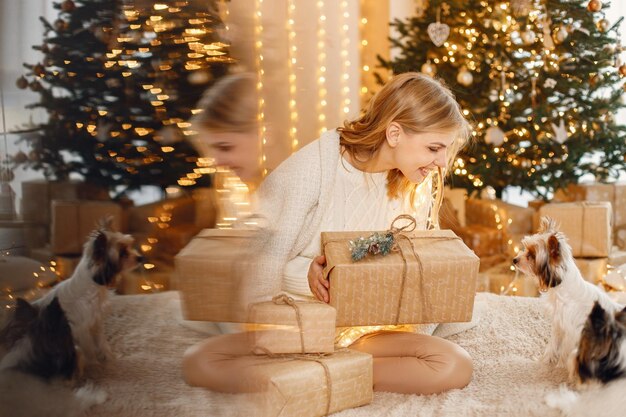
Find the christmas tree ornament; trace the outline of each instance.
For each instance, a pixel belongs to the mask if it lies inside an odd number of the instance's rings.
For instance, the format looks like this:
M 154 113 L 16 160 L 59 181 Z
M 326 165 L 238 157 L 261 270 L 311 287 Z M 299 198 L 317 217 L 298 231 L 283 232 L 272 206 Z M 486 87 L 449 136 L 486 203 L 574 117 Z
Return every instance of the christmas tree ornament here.
M 527 28 L 519 34 L 522 40 L 525 45 L 531 45 L 535 43 L 536 39 L 536 35 L 533 31 L 528 28 Z
M 532 4 L 532 0 L 511 0 L 510 4 L 513 16 L 518 17 L 528 16 L 528 15 L 531 10 Z
M 29 84 L 27 79 L 23 76 L 22 76 L 16 80 L 16 86 L 20 89 L 25 89 L 27 88 Z
M 623 64 L 619 66 L 618 71 L 621 77 L 626 77 L 626 64 Z M 624 88 L 626 88 L 626 83 L 625 86 Z
M 436 66 L 432 64 L 430 60 L 429 60 L 421 66 L 421 71 L 422 73 L 432 77 L 436 74 Z
M 29 88 L 33 91 L 38 92 L 42 90 L 42 84 L 35 80 L 29 84 Z
M 567 130 L 565 126 L 565 122 L 562 118 L 558 126 L 551 122 L 551 126 L 554 132 L 554 141 L 560 144 L 563 144 L 568 138 Z
M 69 26 L 69 25 L 65 20 L 61 19 L 57 19 L 54 23 L 54 27 L 57 32 L 64 32 Z
M 505 137 L 505 133 L 497 126 L 492 126 L 487 129 L 485 136 L 485 143 L 491 144 L 495 146 L 499 146 L 503 144 Z
M 562 43 L 566 40 L 569 35 L 569 33 L 567 29 L 564 25 L 560 25 L 556 31 L 554 35 L 554 39 L 558 45 Z
M 13 156 L 13 162 L 17 164 L 21 164 L 25 163 L 28 159 L 28 157 L 23 151 L 19 151 L 14 155 Z
M 551 35 L 551 20 L 548 15 L 546 10 L 546 14 L 541 20 L 543 36 L 544 49 L 549 51 L 555 48 L 554 42 Z
M 493 89 L 494 90 L 491 90 L 488 97 L 491 102 L 495 102 L 496 101 L 499 99 L 499 94 L 497 90 Z
M 444 16 L 449 16 L 450 14 L 450 6 L 448 3 L 444 2 L 442 3 L 441 4 L 441 9 L 443 13 Z
M 610 22 L 606 19 L 600 19 L 600 20 L 596 22 L 596 26 L 599 31 L 601 32 L 605 32 L 609 29 L 610 25 Z
M 61 10 L 64 12 L 68 13 L 74 10 L 75 8 L 75 3 L 71 0 L 66 0 L 61 3 Z
M 29 161 L 34 162 L 39 162 L 41 159 L 41 157 L 39 153 L 34 150 L 33 150 L 29 152 L 28 157 Z
M 602 8 L 602 2 L 599 0 L 590 0 L 587 6 L 587 10 L 591 12 L 599 12 Z
M 44 75 L 44 66 L 40 64 L 36 64 L 33 68 L 33 73 L 38 76 L 40 76 Z
M 188 80 L 190 84 L 197 85 L 205 84 L 209 82 L 211 78 L 211 74 L 209 72 L 205 71 L 192 71 L 188 76 Z
M 437 13 L 437 21 L 428 25 L 427 32 L 431 40 L 435 46 L 439 47 L 444 44 L 448 37 L 450 32 L 450 27 L 445 24 L 440 22 L 440 11 L 438 8 Z
M 473 77 L 470 71 L 469 72 L 465 66 L 463 66 L 459 71 L 456 78 L 458 83 L 466 87 L 470 86 L 473 82 Z
M 487 186 L 480 191 L 480 198 L 486 200 L 496 200 L 497 196 L 496 190 L 491 186 Z

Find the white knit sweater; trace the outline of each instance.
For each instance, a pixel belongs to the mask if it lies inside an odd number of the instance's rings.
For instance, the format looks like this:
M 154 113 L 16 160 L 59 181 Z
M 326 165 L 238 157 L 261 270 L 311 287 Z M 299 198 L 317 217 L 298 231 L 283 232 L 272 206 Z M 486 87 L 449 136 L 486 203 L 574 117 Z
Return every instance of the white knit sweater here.
M 295 295 L 311 295 L 307 279 L 308 268 L 313 257 L 320 255 L 320 231 L 373 230 L 383 230 L 389 228 L 391 221 L 399 214 L 413 214 L 418 221 L 418 228 L 425 229 L 432 202 L 430 178 L 418 188 L 415 208 L 410 207 L 407 200 L 390 200 L 386 194 L 386 173 L 367 174 L 352 167 L 341 157 L 338 132 L 334 130 L 325 133 L 317 140 L 309 144 L 288 158 L 267 177 L 257 192 L 258 211 L 267 219 L 270 230 L 270 236 L 265 243 L 257 263 L 252 285 L 247 285 L 244 290 L 245 298 L 249 301 L 267 300 L 281 291 L 287 291 Z

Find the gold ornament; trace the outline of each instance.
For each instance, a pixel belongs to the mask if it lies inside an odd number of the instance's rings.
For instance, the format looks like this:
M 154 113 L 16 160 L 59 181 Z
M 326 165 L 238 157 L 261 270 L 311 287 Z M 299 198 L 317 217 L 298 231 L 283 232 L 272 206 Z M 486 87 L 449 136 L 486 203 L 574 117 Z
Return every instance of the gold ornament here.
M 554 36 L 554 40 L 559 44 L 563 43 L 567 38 L 569 34 L 567 28 L 563 25 L 561 25 L 557 30 Z
M 20 164 L 24 163 L 28 160 L 28 156 L 22 151 L 18 151 L 12 158 L 15 163 Z
M 602 8 L 602 4 L 600 0 L 590 0 L 587 6 L 587 10 L 591 12 L 597 12 L 601 10 Z
M 621 64 L 618 69 L 620 76 L 625 77 L 626 77 L 626 64 Z M 625 87 L 626 89 L 626 85 L 625 83 Z
M 28 86 L 28 80 L 23 76 L 19 78 L 18 79 L 16 82 L 17 87 L 20 89 L 26 89 Z
M 532 0 L 511 0 L 510 4 L 514 16 L 517 17 L 527 16 L 531 10 L 532 4 Z
M 73 1 L 71 0 L 65 0 L 61 5 L 61 10 L 64 12 L 68 12 L 68 13 L 74 10 L 75 9 L 75 5 Z
M 57 32 L 62 32 L 68 29 L 69 25 L 70 24 L 62 19 L 57 19 L 54 23 L 54 27 Z
M 605 32 L 609 29 L 610 23 L 607 19 L 601 19 L 596 23 L 597 29 L 601 32 Z
M 472 72 L 469 72 L 465 66 L 462 66 L 457 76 L 457 82 L 462 85 L 466 87 L 470 86 L 471 85 L 473 81 L 473 77 L 471 73 Z
M 520 36 L 522 40 L 525 45 L 531 45 L 536 42 L 536 37 L 535 33 L 531 30 L 527 29 L 522 32 L 521 32 Z
M 422 73 L 432 77 L 436 74 L 436 67 L 428 61 L 421 66 L 421 71 Z

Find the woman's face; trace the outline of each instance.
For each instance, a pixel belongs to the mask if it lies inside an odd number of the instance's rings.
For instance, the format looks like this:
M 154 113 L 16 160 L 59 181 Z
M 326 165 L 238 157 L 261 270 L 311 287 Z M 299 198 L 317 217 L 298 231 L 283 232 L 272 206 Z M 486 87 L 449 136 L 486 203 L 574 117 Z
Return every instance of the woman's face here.
M 438 167 L 445 168 L 447 163 L 447 151 L 454 141 L 455 135 L 453 132 L 442 132 L 410 133 L 393 122 L 388 131 L 388 140 L 393 150 L 393 157 L 395 167 L 400 170 L 407 179 L 414 183 L 419 184 L 428 176 L 430 172 L 437 169 Z
M 261 151 L 260 141 L 256 132 L 243 133 L 237 132 L 215 132 L 207 130 L 203 130 L 199 132 L 200 140 L 205 142 L 208 146 L 211 157 L 215 158 L 216 165 L 229 168 L 244 182 L 258 183 L 261 179 L 261 167 L 260 163 Z

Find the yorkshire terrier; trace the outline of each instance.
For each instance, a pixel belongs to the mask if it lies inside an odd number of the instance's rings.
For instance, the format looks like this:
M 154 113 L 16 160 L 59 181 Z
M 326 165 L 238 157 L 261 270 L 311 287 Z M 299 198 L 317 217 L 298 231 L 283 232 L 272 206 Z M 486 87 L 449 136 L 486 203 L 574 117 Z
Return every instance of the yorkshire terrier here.
M 98 228 L 93 232 L 84 246 L 83 255 L 71 277 L 55 286 L 52 290 L 43 297 L 32 304 L 38 308 L 45 308 L 54 298 L 58 298 L 61 307 L 71 327 L 75 344 L 85 366 L 106 361 L 112 354 L 103 332 L 103 310 L 108 294 L 108 286 L 112 285 L 117 275 L 121 272 L 132 270 L 140 264 L 142 258 L 133 247 L 134 240 L 131 236 L 110 230 L 110 218 L 100 222 Z
M 586 321 L 580 337 L 580 342 L 574 358 L 574 369 L 578 384 L 578 391 L 573 391 L 562 385 L 560 390 L 547 395 L 546 401 L 551 407 L 559 409 L 569 417 L 596 416 L 611 416 L 622 415 L 626 407 L 626 377 L 626 308 L 610 314 L 596 301 Z
M 555 223 L 552 219 L 545 217 L 541 221 L 541 227 L 537 234 L 525 237 L 522 242 L 524 248 L 513 260 L 515 267 L 521 272 L 538 280 L 540 291 L 545 293 L 553 312 L 551 337 L 544 353 L 544 360 L 567 369 L 571 379 L 575 379 L 577 374 L 575 359 L 580 340 L 582 330 L 595 302 L 610 314 L 614 314 L 624 307 L 613 301 L 603 290 L 584 280 L 574 261 L 570 247 L 564 234 L 558 231 Z
M 0 333 L 0 342 L 6 351 L 0 362 L 0 415 L 19 417 L 52 416 L 77 416 L 92 405 L 102 403 L 107 397 L 103 391 L 87 386 L 74 390 L 70 385 L 77 373 L 78 361 L 71 328 L 56 296 L 43 309 L 38 309 L 22 299 L 17 300 L 14 315 Z

